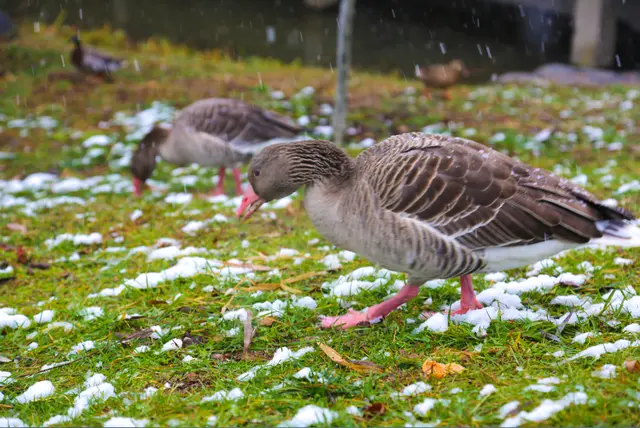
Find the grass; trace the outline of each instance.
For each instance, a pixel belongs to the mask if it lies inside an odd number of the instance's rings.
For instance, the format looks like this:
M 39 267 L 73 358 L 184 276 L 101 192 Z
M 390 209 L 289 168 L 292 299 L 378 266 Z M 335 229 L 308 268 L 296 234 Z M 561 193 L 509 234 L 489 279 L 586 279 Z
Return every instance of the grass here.
M 40 425 L 54 415 L 66 415 L 89 374 L 102 373 L 118 395 L 94 402 L 68 425 L 101 425 L 114 415 L 149 420 L 149 425 L 203 425 L 215 414 L 219 426 L 276 425 L 293 417 L 299 408 L 311 403 L 337 412 L 331 425 L 356 426 L 437 423 L 444 425 L 500 425 L 499 408 L 517 399 L 521 410 L 530 411 L 547 399 L 558 400 L 569 392 L 584 391 L 589 399 L 585 404 L 568 406 L 542 423 L 568 426 L 639 425 L 638 374 L 624 369 L 624 360 L 638 360 L 640 348 L 635 346 L 594 359 L 585 357 L 569 361 L 551 355 L 560 350 L 571 356 L 593 345 L 639 337 L 621 330 L 635 319 L 620 309 L 567 325 L 560 334 L 550 321 L 492 321 L 483 337 L 472 331 L 473 325 L 450 323 L 447 332 L 411 334 L 421 313 L 459 299 L 455 279 L 438 288 L 423 288 L 419 297 L 375 326 L 342 332 L 320 330 L 317 317 L 344 312 L 337 299 L 323 292 L 322 285 L 369 263 L 357 257 L 330 271 L 322 258 L 340 252 L 319 236 L 304 213 L 299 195 L 286 209 L 267 209 L 244 225 L 234 221 L 232 208 L 195 197 L 188 205 L 164 203 L 165 194 L 155 193 L 136 200 L 128 191 L 95 193 L 97 185 L 65 195 L 81 198 L 86 205 L 63 204 L 26 215 L 22 205 L 0 208 L 0 260 L 13 267 L 13 273 L 0 274 L 0 302 L 31 319 L 29 328 L 3 328 L 0 337 L 1 370 L 10 372 L 14 381 L 0 385 L 0 417 L 15 417 L 30 425 Z M 0 151 L 15 154 L 14 159 L 0 161 L 0 180 L 20 179 L 31 173 L 48 171 L 66 177 L 112 176 L 113 184 L 129 181 L 127 169 L 116 162 L 137 142 L 125 139 L 132 131 L 111 121 L 118 111 L 130 116 L 157 100 L 178 108 L 204 96 L 236 96 L 296 117 L 309 115 L 313 126 L 327 120 L 318 114 L 321 104 L 332 102 L 333 72 L 251 58 L 235 63 L 217 52 L 197 53 L 156 39 L 132 46 L 122 34 L 107 29 L 83 34 L 84 41 L 138 63 L 120 72 L 112 85 L 76 79 L 60 58 L 71 50 L 66 42 L 73 28 L 41 26 L 39 34 L 25 26 L 19 39 L 3 48 L 1 62 L 8 70 L 0 84 L 1 127 Z M 601 89 L 518 86 L 456 87 L 451 101 L 426 100 L 410 90 L 418 84 L 391 76 L 354 73 L 349 122 L 358 132 L 350 140 L 375 139 L 432 125 L 433 130 L 471 138 L 569 178 L 585 174 L 587 189 L 604 198 L 613 198 L 635 213 L 640 213 L 640 191 L 621 187 L 640 178 L 638 94 L 620 86 Z M 637 271 L 639 250 L 573 251 L 555 260 L 565 272 L 582 273 L 586 261 L 596 268 L 582 286 L 558 285 L 548 290 L 522 294 L 522 304 L 532 310 L 543 309 L 556 319 L 569 311 L 567 307 L 550 304 L 554 296 L 575 295 L 605 303 L 605 292 L 640 287 Z M 176 264 L 176 259 L 148 261 L 146 253 L 127 254 L 131 248 L 154 245 L 161 238 L 177 239 L 180 246 L 207 249 L 201 256 L 225 262 L 234 258 L 278 271 L 258 271 L 252 282 L 211 271 L 163 282 L 155 288 L 125 290 L 118 296 L 92 298 L 88 296 L 146 272 L 159 272 Z M 168 192 L 208 192 L 215 171 L 189 167 L 175 173 L 162 163 L 153 178 L 168 185 Z M 292 287 L 299 297 L 310 296 L 318 303 L 314 310 L 289 305 L 272 323 L 261 321 L 254 303 L 292 300 Z M 254 379 L 239 383 L 237 376 L 269 361 L 281 346 L 296 351 L 310 345 L 315 351 L 257 373 Z M 383 373 L 360 372 L 335 364 L 320 349 L 318 343 L 325 343 L 349 359 L 370 361 L 383 368 Z M 222 312 L 250 308 L 257 328 L 248 353 L 243 352 L 243 324 L 237 320 L 223 320 Z M 425 359 L 462 364 L 466 371 L 440 379 L 428 378 L 420 371 Z M 101 233 L 103 242 L 89 245 L 62 244 L 50 249 L 44 242 L 63 233 Z M 13 400 L 36 381 L 51 380 L 56 391 L 46 398 L 23 404 Z M 398 273 L 385 286 L 346 298 L 358 310 L 385 299 Z M 99 133 L 124 144 L 92 153 L 80 143 Z M 33 322 L 33 316 L 46 309 L 55 310 L 53 321 L 67 321 L 75 326 L 69 331 Z M 239 401 L 202 402 L 202 398 L 238 386 L 245 394 Z M 229 221 L 209 223 L 195 235 L 181 231 L 189 221 L 210 219 L 219 212 Z M 40 190 L 0 194 L 32 200 L 61 196 L 46 186 Z M 549 393 L 524 390 L 539 378 L 558 377 L 561 382 Z M 418 381 L 428 382 L 432 389 L 417 395 L 397 398 L 393 394 Z M 15 126 L 14 119 L 35 120 L 44 116 L 56 119 L 53 128 Z M 427 397 L 445 399 L 423 417 L 411 411 Z M 296 379 L 292 375 L 307 366 L 327 379 L 326 383 Z M 125 339 L 152 326 L 162 326 L 163 338 Z M 604 364 L 617 365 L 617 377 L 605 380 L 591 375 Z M 284 247 L 298 250 L 299 264 L 288 258 L 270 258 Z M 162 345 L 177 337 L 191 345 L 161 353 Z M 91 339 L 95 348 L 68 356 L 74 345 Z M 102 315 L 88 321 L 82 311 L 89 307 L 101 307 Z M 493 286 L 480 275 L 473 278 L 478 291 Z M 575 334 L 597 332 L 583 344 L 572 342 Z M 317 89 L 311 97 L 295 96 L 306 85 Z M 497 392 L 480 398 L 479 391 L 491 383 Z M 512 279 L 524 278 L 527 268 L 507 272 Z M 179 180 L 186 175 L 197 177 L 195 185 L 186 186 Z M 140 396 L 148 386 L 159 390 L 149 398 Z M 41 373 L 44 364 L 69 362 Z M 270 95 L 280 89 L 288 105 Z M 633 260 L 631 265 L 615 264 L 618 257 Z M 606 149 L 613 142 L 623 143 L 620 151 Z M 141 344 L 151 347 L 147 353 L 133 352 Z M 349 405 L 360 409 L 360 416 L 347 413 Z M 545 129 L 553 131 L 546 141 L 538 134 Z M 143 213 L 138 219 L 129 218 L 136 209 Z M 553 275 L 555 266 L 541 272 Z M 73 261 L 60 261 L 77 253 Z

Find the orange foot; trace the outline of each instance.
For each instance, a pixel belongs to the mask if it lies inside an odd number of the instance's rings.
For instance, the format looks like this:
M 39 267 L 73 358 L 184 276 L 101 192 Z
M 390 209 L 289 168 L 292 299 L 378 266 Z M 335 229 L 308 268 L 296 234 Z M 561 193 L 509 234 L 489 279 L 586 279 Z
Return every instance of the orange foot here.
M 344 329 L 346 329 L 361 325 L 369 325 L 370 323 L 367 317 L 367 313 L 358 312 L 351 309 L 345 315 L 334 317 L 325 317 L 321 320 L 321 324 L 322 328 L 326 328 L 337 327 Z
M 458 310 L 454 311 L 451 312 L 451 316 L 452 315 L 464 314 L 471 310 L 479 309 L 483 309 L 483 305 L 477 301 L 478 300 L 474 298 L 470 303 L 465 302 L 465 304 L 461 304 L 461 306 Z M 445 312 L 446 313 L 449 311 Z

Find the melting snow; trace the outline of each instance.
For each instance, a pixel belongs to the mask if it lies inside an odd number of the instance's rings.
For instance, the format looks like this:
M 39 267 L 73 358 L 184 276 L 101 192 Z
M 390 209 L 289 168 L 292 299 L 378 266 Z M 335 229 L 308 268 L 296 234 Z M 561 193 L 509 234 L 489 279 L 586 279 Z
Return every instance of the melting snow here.
M 223 390 L 215 392 L 213 395 L 204 397 L 201 401 L 203 403 L 213 401 L 229 401 L 233 400 L 234 401 L 244 397 L 244 393 L 238 388 L 235 388 L 230 391 Z
M 487 396 L 497 391 L 497 389 L 494 385 L 490 384 L 488 384 L 484 386 L 479 393 L 479 396 L 482 397 Z
M 20 314 L 16 314 L 12 308 L 0 308 L 0 328 L 8 327 L 14 329 L 21 327 L 22 328 L 27 328 L 31 325 L 31 321 L 25 316 Z
M 393 398 L 394 397 L 409 396 L 413 396 L 418 395 L 431 390 L 432 388 L 431 386 L 421 381 L 407 386 L 400 392 L 392 393 Z
M 597 377 L 605 379 L 615 378 L 616 376 L 616 371 L 617 367 L 615 365 L 609 364 L 605 364 L 598 370 L 593 372 L 592 375 L 595 377 Z
M 530 412 L 524 411 L 519 412 L 516 416 L 506 419 L 501 426 L 504 427 L 516 427 L 528 421 L 537 423 L 545 421 L 572 404 L 577 405 L 581 405 L 586 404 L 587 400 L 586 394 L 582 392 L 574 392 L 566 395 L 561 399 L 556 401 L 550 400 L 543 400 L 541 404 Z
M 71 241 L 75 245 L 90 245 L 102 243 L 103 238 L 101 234 L 95 232 L 88 235 L 84 234 L 77 234 L 77 235 L 66 233 L 58 236 L 52 239 L 48 239 L 45 241 L 45 245 L 50 248 L 57 246 L 66 241 Z
M 192 201 L 193 195 L 189 193 L 188 193 L 170 193 L 165 197 L 164 201 L 169 204 L 187 204 Z
M 127 428 L 144 427 L 148 423 L 148 419 L 136 419 L 124 417 L 113 417 L 106 421 L 103 427 L 118 428 Z
M 413 330 L 413 335 L 422 332 L 425 328 L 433 332 L 446 332 L 448 328 L 448 320 L 446 315 L 441 313 L 436 313 L 428 319 Z
M 89 340 L 90 341 L 85 341 L 78 344 L 72 347 L 72 349 L 69 353 L 69 355 L 72 355 L 77 354 L 83 351 L 87 351 L 92 349 L 96 346 L 95 345 L 93 341 Z
M 437 400 L 432 398 L 426 398 L 423 402 L 414 406 L 413 411 L 421 416 L 425 416 L 435 405 L 437 402 Z
M 37 382 L 31 386 L 23 393 L 16 397 L 17 402 L 22 404 L 38 400 L 47 397 L 51 395 L 55 392 L 55 388 L 50 381 L 45 380 Z
M 182 348 L 183 344 L 182 340 L 177 338 L 171 340 L 164 344 L 161 350 L 165 352 Z
M 640 333 L 640 324 L 636 323 L 631 323 L 633 324 L 630 324 L 624 328 L 623 327 L 623 332 L 632 333 Z
M 331 411 L 331 410 L 314 405 L 306 405 L 298 410 L 293 418 L 278 425 L 280 427 L 307 427 L 314 424 L 323 423 L 329 425 L 338 416 L 337 412 Z
M 585 332 L 587 333 L 578 334 L 572 339 L 572 343 L 573 342 L 581 344 L 584 344 L 588 338 L 596 336 L 595 335 L 595 333 L 591 332 Z
M 592 346 L 582 351 L 569 359 L 569 360 L 573 360 L 584 357 L 592 357 L 595 359 L 599 359 L 603 354 L 608 353 L 613 353 L 631 347 L 640 347 L 640 340 L 632 342 L 628 340 L 622 339 L 612 343 L 607 343 L 599 345 Z
M 55 313 L 53 310 L 46 310 L 38 314 L 34 315 L 34 321 L 37 323 L 47 323 L 51 322 Z

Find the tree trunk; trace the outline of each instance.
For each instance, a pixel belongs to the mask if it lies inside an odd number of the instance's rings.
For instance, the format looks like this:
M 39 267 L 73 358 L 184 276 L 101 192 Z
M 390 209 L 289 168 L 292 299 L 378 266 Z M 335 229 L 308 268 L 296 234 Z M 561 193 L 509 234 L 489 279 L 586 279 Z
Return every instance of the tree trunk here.
M 333 119 L 333 126 L 336 144 L 341 146 L 344 142 L 344 133 L 346 126 L 348 83 L 349 71 L 351 60 L 351 50 L 353 26 L 353 19 L 355 12 L 355 0 L 341 0 L 338 26 L 337 59 L 337 81 Z

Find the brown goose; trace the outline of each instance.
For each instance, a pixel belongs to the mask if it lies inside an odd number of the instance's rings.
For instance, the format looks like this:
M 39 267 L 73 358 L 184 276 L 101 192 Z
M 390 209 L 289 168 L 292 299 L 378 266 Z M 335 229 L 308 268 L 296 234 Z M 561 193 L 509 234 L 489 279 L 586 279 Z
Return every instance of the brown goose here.
M 237 193 L 242 194 L 241 180 L 239 166 L 249 161 L 254 154 L 269 144 L 291 140 L 299 134 L 302 129 L 285 117 L 239 100 L 215 98 L 198 101 L 188 106 L 179 113 L 175 119 L 171 130 L 155 126 L 141 141 L 132 158 L 131 169 L 134 176 L 134 193 L 141 196 L 145 181 L 150 177 L 155 167 L 157 154 L 165 161 L 178 165 L 185 165 L 196 163 L 205 166 L 219 166 L 219 179 L 213 195 L 224 194 L 225 168 L 232 168 Z
M 323 318 L 323 327 L 335 325 L 347 328 L 385 316 L 417 295 L 421 284 L 431 279 L 461 277 L 461 313 L 481 307 L 475 296 L 470 273 L 492 272 L 528 265 L 568 249 L 599 240 L 609 245 L 640 246 L 640 229 L 628 221 L 635 217 L 625 210 L 605 206 L 594 196 L 571 182 L 520 162 L 492 149 L 470 140 L 419 133 L 407 133 L 391 137 L 364 151 L 355 160 L 329 141 L 308 141 L 268 147 L 253 159 L 249 168 L 250 185 L 236 214 L 248 218 L 265 202 L 285 196 L 306 185 L 305 207 L 315 227 L 334 244 L 355 252 L 389 269 L 408 273 L 408 282 L 396 295 L 362 313 L 351 311 L 344 316 Z
M 124 61 L 83 46 L 79 38 L 75 34 L 70 40 L 75 47 L 71 54 L 71 61 L 78 71 L 87 74 L 99 76 L 107 80 L 111 80 L 111 74 L 117 71 L 123 67 Z
M 459 81 L 461 77 L 466 77 L 470 74 L 464 63 L 460 60 L 453 60 L 446 64 L 436 64 L 425 67 L 416 66 L 415 74 L 418 79 L 422 80 L 425 86 L 424 92 L 427 97 L 430 97 L 430 89 L 433 88 L 446 90 L 443 94 L 444 98 L 449 99 L 451 98 L 448 88 L 454 85 Z

